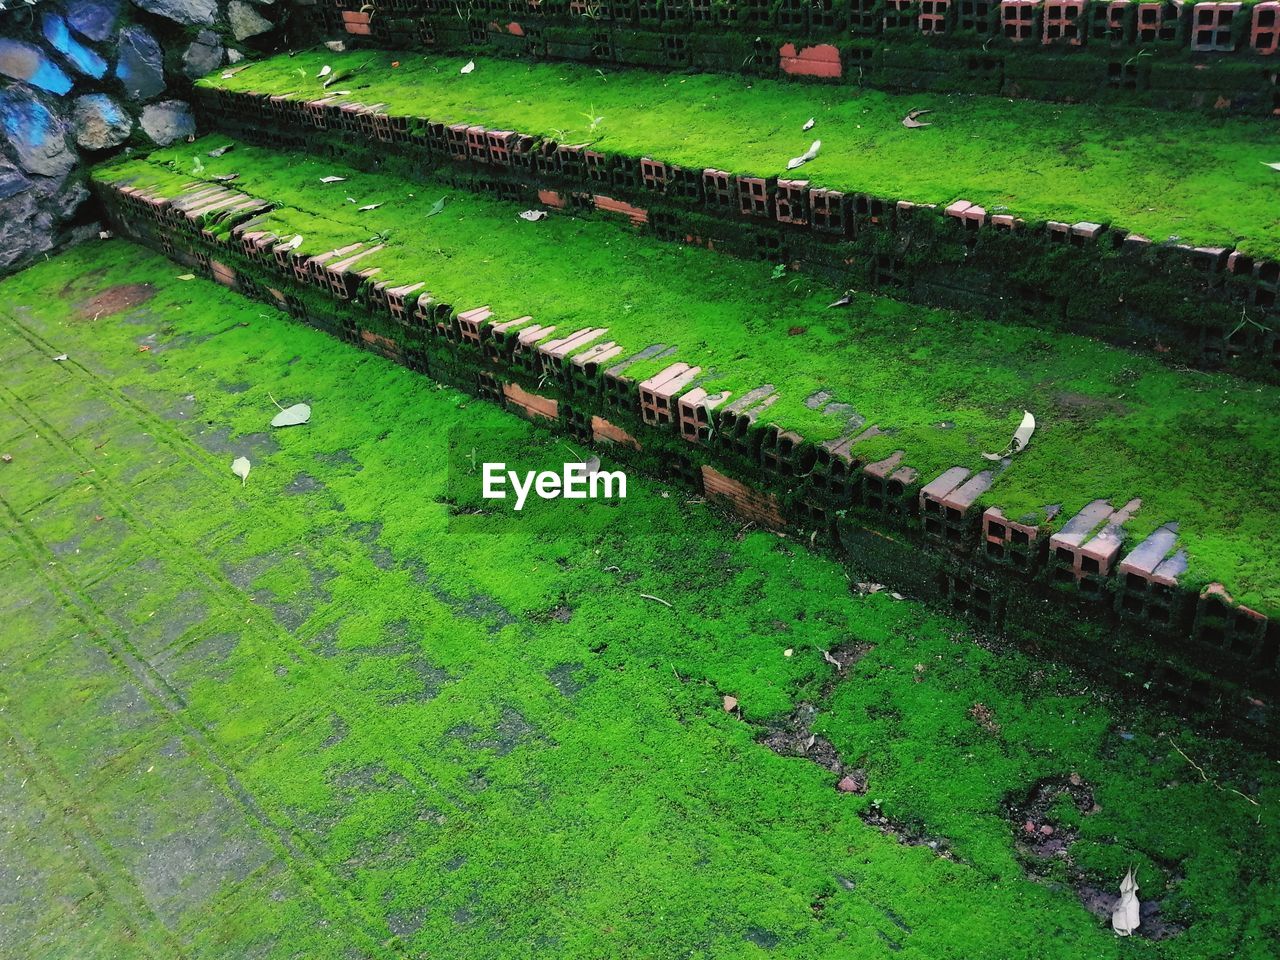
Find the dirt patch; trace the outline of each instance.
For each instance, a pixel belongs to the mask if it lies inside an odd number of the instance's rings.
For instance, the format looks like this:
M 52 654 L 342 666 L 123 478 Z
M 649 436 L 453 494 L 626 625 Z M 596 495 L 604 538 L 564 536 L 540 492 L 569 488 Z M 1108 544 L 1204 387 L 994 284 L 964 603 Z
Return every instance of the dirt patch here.
M 1077 867 L 1071 856 L 1071 848 L 1079 832 L 1056 821 L 1053 810 L 1065 797 L 1083 815 L 1088 816 L 1100 811 L 1092 787 L 1075 772 L 1065 776 L 1048 777 L 1036 782 L 1020 802 L 1005 802 L 1013 825 L 1015 847 L 1022 856 L 1023 864 L 1029 875 L 1036 876 L 1035 862 L 1050 859 L 1064 862 L 1070 885 L 1074 888 L 1083 906 L 1093 915 L 1108 922 L 1119 898 L 1118 891 L 1103 890 L 1087 882 L 1084 872 Z M 1141 901 L 1139 926 L 1135 935 L 1152 940 L 1165 940 L 1182 933 L 1186 927 L 1161 917 L 1161 901 L 1154 899 Z
M 154 288 L 149 284 L 127 284 L 110 287 L 77 305 L 76 310 L 80 319 L 92 322 L 103 316 L 110 316 L 136 307 L 150 300 L 154 295 Z
M 946 838 L 929 834 L 922 823 L 911 821 L 902 821 L 889 817 L 874 801 L 870 807 L 858 814 L 865 824 L 879 830 L 882 834 L 895 838 L 901 845 L 929 847 L 938 857 L 955 862 L 963 862 L 949 848 L 949 844 Z

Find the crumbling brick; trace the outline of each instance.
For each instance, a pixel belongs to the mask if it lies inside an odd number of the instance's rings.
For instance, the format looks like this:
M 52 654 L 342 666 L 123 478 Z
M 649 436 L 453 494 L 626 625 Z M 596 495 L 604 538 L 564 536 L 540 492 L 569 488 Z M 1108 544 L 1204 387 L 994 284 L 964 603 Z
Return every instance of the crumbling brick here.
M 641 159 L 641 174 L 643 186 L 650 191 L 661 194 L 665 193 L 669 175 L 669 168 L 665 163 L 646 157 Z
M 831 44 L 823 44 L 803 48 L 798 51 L 793 43 L 782 44 L 779 50 L 779 67 L 785 74 L 826 78 L 840 78 L 842 71 L 839 50 Z
M 809 223 L 809 180 L 796 180 L 778 179 L 775 199 L 776 217 L 779 222 L 803 225 Z
M 508 406 L 513 407 L 529 419 L 534 420 L 539 418 L 554 421 L 558 419 L 558 402 L 554 399 L 543 397 L 525 390 L 516 382 L 503 383 L 502 391 Z
M 623 429 L 598 416 L 593 415 L 591 421 L 592 439 L 597 442 L 603 441 L 628 446 L 636 450 L 642 449 L 640 443 L 631 435 Z
M 785 524 L 778 501 L 773 497 L 755 490 L 746 484 L 728 477 L 708 465 L 702 465 L 701 470 L 704 493 L 709 500 L 724 503 L 740 516 L 766 528 L 779 531 L 785 529 Z
M 595 195 L 593 198 L 596 209 L 612 213 L 619 213 L 626 217 L 633 226 L 640 227 L 648 223 L 648 211 L 625 202 L 601 195 Z
M 985 554 L 990 561 L 1029 571 L 1036 565 L 1039 558 L 1039 526 L 1009 520 L 997 506 L 985 510 L 982 517 L 982 536 Z
M 821 232 L 839 235 L 844 235 L 850 232 L 854 219 L 847 211 L 845 194 L 837 191 L 820 188 L 810 190 L 809 206 L 814 229 Z

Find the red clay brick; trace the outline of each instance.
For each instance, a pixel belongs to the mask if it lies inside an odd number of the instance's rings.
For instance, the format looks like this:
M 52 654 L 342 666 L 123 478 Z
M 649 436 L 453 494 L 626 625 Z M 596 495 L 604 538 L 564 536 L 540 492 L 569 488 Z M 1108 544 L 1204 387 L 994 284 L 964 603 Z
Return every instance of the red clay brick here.
M 838 78 L 843 74 L 838 49 L 831 44 L 824 44 L 806 47 L 798 51 L 793 43 L 786 43 L 779 48 L 779 67 L 783 72 L 793 75 L 827 78 Z
M 784 530 L 786 525 L 777 500 L 773 497 L 755 490 L 746 484 L 723 475 L 707 464 L 701 467 L 705 495 L 708 499 L 717 500 L 729 506 L 739 515 L 771 530 Z
M 553 421 L 558 420 L 558 402 L 553 399 L 543 397 L 524 390 L 516 383 L 504 383 L 502 388 L 503 393 L 509 405 L 513 405 L 528 418 L 533 419 L 540 417 Z
M 593 441 L 605 441 L 629 446 L 637 450 L 641 449 L 640 443 L 632 436 L 621 428 L 598 416 L 592 415 L 591 422 Z

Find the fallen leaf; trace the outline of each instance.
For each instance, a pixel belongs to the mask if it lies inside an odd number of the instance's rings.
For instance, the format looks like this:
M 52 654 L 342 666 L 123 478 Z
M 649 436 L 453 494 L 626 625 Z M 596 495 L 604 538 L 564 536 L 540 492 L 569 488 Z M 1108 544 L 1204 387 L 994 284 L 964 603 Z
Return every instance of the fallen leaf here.
M 234 144 L 228 144 L 208 152 L 208 156 L 213 157 L 221 157 L 234 148 Z
M 143 344 L 138 347 L 138 352 L 148 352 L 152 349 L 151 345 L 147 344 Z
M 1276 171 L 1280 171 L 1280 162 L 1261 162 L 1266 166 Z
M 789 658 L 793 656 L 794 652 L 793 648 L 788 648 L 783 652 L 784 657 Z
M 211 177 L 212 180 L 218 182 L 230 182 L 238 179 L 239 175 L 238 173 L 232 173 L 230 174 L 215 175 Z
M 183 281 L 188 281 L 196 279 L 194 274 L 185 274 L 183 275 L 179 275 L 176 279 Z
M 52 358 L 55 362 L 63 362 L 68 360 L 68 355 L 64 353 L 64 354 L 57 355 Z
M 231 468 L 233 473 L 242 479 L 242 487 L 246 485 L 251 466 L 250 461 L 244 457 L 238 457 L 232 461 Z
M 526 210 L 518 215 L 522 219 L 531 222 L 535 222 L 548 217 L 547 211 L 537 210 Z
M 828 309 L 847 306 L 851 304 L 853 300 L 852 291 L 845 293 L 842 297 L 828 305 Z
M 346 178 L 337 176 L 328 176 L 320 178 L 320 182 L 323 184 L 327 184 L 339 182 L 344 182 Z
M 305 424 L 309 421 L 311 414 L 311 407 L 303 402 L 281 410 L 271 421 L 271 427 L 282 427 Z
M 928 109 L 912 109 L 902 121 L 903 126 L 910 128 L 930 127 L 931 123 L 923 123 L 918 121 L 917 118 L 933 111 Z
M 1036 420 L 1030 412 L 1024 410 L 1024 416 L 1009 445 L 1005 450 L 998 454 L 982 453 L 983 458 L 992 461 L 998 461 L 1017 453 L 1026 448 L 1036 428 Z
M 7 454 L 0 455 L 0 462 L 9 463 L 13 461 L 12 455 L 5 453 Z
M 897 601 L 902 601 L 906 599 L 905 596 L 897 592 L 891 592 L 890 594 L 891 598 Z
M 296 249 L 301 246 L 303 239 L 302 235 L 298 233 L 286 246 L 286 250 L 291 250 Z
M 377 203 L 369 204 L 359 207 L 359 211 L 365 211 L 372 210 L 376 209 L 382 205 L 382 201 Z
M 810 118 L 802 127 L 802 131 L 807 131 L 813 128 L 815 124 L 815 118 Z
M 322 67 L 317 76 L 317 78 L 324 78 L 331 74 L 332 70 L 331 66 L 326 64 Z
M 432 217 L 439 214 L 444 210 L 448 196 L 445 196 L 436 201 L 428 211 L 425 217 Z
M 460 73 L 465 75 L 473 72 L 476 66 L 473 59 L 461 68 Z
M 1120 897 L 1112 913 L 1112 928 L 1118 936 L 1127 937 L 1140 926 L 1140 904 L 1137 896 L 1138 886 L 1132 867 L 1126 873 L 1120 884 Z
M 390 64 L 392 68 L 397 68 L 401 65 L 400 61 L 394 61 Z
M 730 695 L 724 695 L 723 700 L 723 708 L 725 712 L 733 712 L 738 706 L 739 702 L 737 698 Z
M 807 151 L 803 154 L 788 161 L 787 168 L 789 170 L 795 169 L 816 158 L 821 147 L 821 140 L 815 140 Z

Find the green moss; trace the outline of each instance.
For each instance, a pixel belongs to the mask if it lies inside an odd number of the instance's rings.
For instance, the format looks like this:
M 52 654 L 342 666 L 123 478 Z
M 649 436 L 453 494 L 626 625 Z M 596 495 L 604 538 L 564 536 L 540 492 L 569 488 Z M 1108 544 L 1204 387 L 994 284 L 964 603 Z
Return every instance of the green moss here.
M 1266 122 L 1118 106 L 1016 103 L 1003 98 L 887 93 L 708 75 L 668 75 L 567 64 L 530 64 L 483 58 L 468 76 L 458 73 L 464 59 L 359 50 L 340 54 L 312 51 L 255 62 L 224 80 L 219 72 L 199 82 L 208 87 L 314 99 L 341 88 L 356 102 L 385 104 L 392 113 L 520 131 L 697 168 L 712 167 L 761 176 L 785 175 L 787 161 L 821 138 L 823 151 L 799 174 L 814 185 L 921 203 L 947 204 L 960 198 L 1031 220 L 1093 221 L 1113 224 L 1161 241 L 1172 235 L 1195 244 L 1234 244 L 1256 256 L 1280 258 L 1280 176 L 1263 165 L 1276 161 L 1273 130 Z M 932 109 L 929 128 L 908 130 L 899 122 L 912 109 Z M 317 76 L 325 64 L 355 72 L 324 91 Z M 809 134 L 800 129 L 811 116 L 818 122 Z
M 883 958 L 891 939 L 903 959 L 1068 960 L 1144 955 L 1161 960 L 1271 960 L 1277 942 L 1280 782 L 1274 763 L 1113 698 L 1088 679 L 989 644 L 911 601 L 851 596 L 840 567 L 790 541 L 714 517 L 704 504 L 636 476 L 624 504 L 539 501 L 519 515 L 480 501 L 469 454 L 531 466 L 564 462 L 563 442 L 505 413 L 287 320 L 126 243 L 85 245 L 0 283 L 5 434 L 0 549 L 7 577 L 0 647 L 0 792 L 13 827 L 0 833 L 0 857 L 19 864 L 0 918 L 19 955 L 258 957 L 425 954 L 472 959 L 524 957 Z M 1144 893 L 1190 929 L 1164 943 L 1122 942 L 1082 908 L 1073 890 L 1032 880 L 1016 853 L 1006 800 L 1072 770 L 1093 785 L 1101 810 L 1079 818 L 1078 856 L 1089 880 L 1112 890 L 1125 866 L 1139 864 Z M 815 728 L 871 780 L 866 797 L 837 793 L 832 774 L 805 759 L 776 757 L 755 739 L 802 700 L 820 706 Z M 956 860 L 900 843 L 858 819 L 872 805 L 944 842 Z M 117 313 L 86 310 L 89 299 L 119 284 L 149 284 L 149 302 Z M 313 403 L 312 423 L 266 436 L 274 399 Z M 116 524 L 125 532 L 105 543 L 67 543 L 65 513 L 80 510 L 82 528 Z M 854 642 L 874 647 L 841 679 L 822 658 L 822 651 Z M 1176 743 L 1221 787 L 1242 790 L 1260 805 L 1203 782 L 1173 747 Z M 240 451 L 254 459 L 246 487 L 228 469 Z M 743 718 L 722 711 L 722 693 L 740 698 Z M 994 730 L 969 717 L 975 702 L 987 706 Z M 316 481 L 309 493 L 289 493 L 301 473 Z
M 804 400 L 823 389 L 889 433 L 861 443 L 858 453 L 870 460 L 901 448 L 926 480 L 957 464 L 986 469 L 981 453 L 1002 450 L 1026 409 L 1040 424 L 1031 447 L 999 476 L 984 500 L 1016 518 L 1061 503 L 1060 523 L 1096 497 L 1122 503 L 1139 496 L 1145 505 L 1127 528 L 1135 539 L 1174 519 L 1191 557 L 1189 583 L 1222 582 L 1242 602 L 1269 611 L 1280 611 L 1280 573 L 1267 548 L 1275 530 L 1280 451 L 1272 426 L 1280 412 L 1280 391 L 1224 376 L 1172 371 L 1153 360 L 1073 336 L 1057 335 L 959 313 L 924 309 L 882 297 L 860 296 L 845 310 L 826 309 L 840 293 L 799 275 L 770 280 L 771 267 L 619 233 L 612 224 L 556 216 L 535 224 L 518 220 L 519 206 L 453 192 L 443 185 L 355 171 L 333 163 L 239 145 L 219 159 L 205 154 L 226 138 L 211 138 L 98 169 L 99 178 L 133 177 L 171 193 L 186 184 L 197 156 L 208 176 L 238 172 L 237 189 L 284 204 L 265 225 L 280 235 L 303 234 L 302 252 L 317 253 L 380 234 L 388 246 L 360 263 L 381 268 L 378 279 L 417 282 L 460 309 L 489 303 L 501 319 L 531 315 L 562 333 L 597 325 L 632 352 L 658 342 L 677 346 L 677 358 L 704 368 L 708 389 L 728 389 L 739 395 L 766 382 L 780 385 L 781 399 L 769 412 L 776 422 L 817 442 L 839 435 L 844 421 L 808 408 Z M 669 361 L 640 363 L 631 372 L 640 379 Z M 443 214 L 427 216 L 435 201 L 450 196 Z M 339 184 L 320 184 L 329 174 L 348 178 Z

